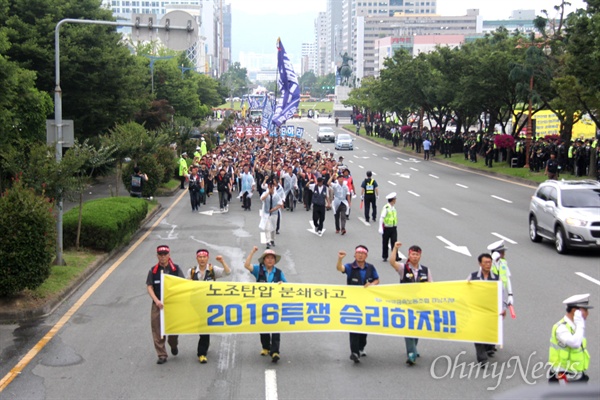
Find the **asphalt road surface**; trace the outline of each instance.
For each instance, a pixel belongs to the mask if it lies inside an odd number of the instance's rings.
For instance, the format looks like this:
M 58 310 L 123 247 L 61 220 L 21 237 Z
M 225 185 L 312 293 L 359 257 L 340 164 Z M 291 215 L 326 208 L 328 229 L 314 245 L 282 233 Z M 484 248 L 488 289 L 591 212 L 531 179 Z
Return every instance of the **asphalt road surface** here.
M 198 213 L 192 213 L 187 192 L 162 200 L 166 210 L 151 224 L 49 317 L 35 323 L 0 326 L 0 379 L 10 372 L 21 359 L 23 370 L 0 394 L 0 399 L 378 399 L 491 398 L 516 387 L 546 384 L 538 365 L 547 361 L 551 326 L 564 315 L 562 300 L 576 293 L 591 293 L 592 309 L 585 329 L 592 361 L 588 372 L 593 382 L 600 380 L 599 353 L 600 263 L 597 251 L 559 256 L 550 243 L 530 243 L 527 230 L 528 204 L 535 187 L 448 166 L 435 160 L 428 162 L 366 141 L 362 136 L 355 139 L 355 150 L 342 153 L 356 183 L 360 184 L 367 170 L 372 170 L 380 188 L 379 212 L 384 204 L 386 194 L 393 191 L 398 193 L 399 238 L 404 254 L 412 243 L 423 247 L 422 263 L 431 269 L 434 281 L 463 280 L 478 267 L 476 256 L 486 251 L 487 245 L 502 238 L 506 240 L 508 262 L 511 270 L 517 318 L 504 320 L 504 345 L 491 361 L 499 364 L 485 373 L 468 365 L 476 360 L 472 343 L 420 340 L 418 365 L 408 368 L 403 338 L 369 335 L 366 356 L 356 366 L 349 358 L 348 333 L 303 333 L 282 335 L 281 360 L 276 366 L 259 354 L 261 348 L 258 335 L 212 335 L 207 365 L 200 365 L 196 357 L 197 335 L 180 337 L 179 355 L 163 365 L 157 365 L 150 332 L 150 300 L 145 287 L 146 273 L 156 263 L 155 246 L 166 242 L 171 248 L 173 261 L 186 269 L 195 262 L 195 250 L 203 246 L 210 250 L 213 264 L 215 255 L 222 254 L 233 270 L 230 281 L 253 281 L 242 262 L 254 244 L 260 247 L 258 199 L 253 199 L 252 212 L 245 212 L 235 198 L 228 213 L 218 213 L 218 199 L 213 195 Z M 398 274 L 381 259 L 381 238 L 374 223 L 365 223 L 356 197 L 345 237 L 335 234 L 333 213 L 327 212 L 323 237 L 310 233 L 311 214 L 300 207 L 283 215 L 275 250 L 283 256 L 279 264 L 290 282 L 345 284 L 345 277 L 335 270 L 338 250 L 346 250 L 349 263 L 356 244 L 369 246 L 369 259 L 379 271 L 381 284 L 398 283 Z M 306 129 L 305 138 L 313 142 L 315 148 L 333 150 L 334 144 L 316 144 L 316 125 L 306 121 L 294 123 Z M 46 344 L 39 343 L 52 327 L 57 331 Z

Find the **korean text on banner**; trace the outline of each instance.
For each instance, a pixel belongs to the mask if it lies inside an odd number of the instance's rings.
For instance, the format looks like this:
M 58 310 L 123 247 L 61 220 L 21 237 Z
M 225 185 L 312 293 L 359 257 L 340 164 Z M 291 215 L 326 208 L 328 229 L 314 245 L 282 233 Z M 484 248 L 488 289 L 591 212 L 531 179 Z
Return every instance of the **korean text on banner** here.
M 164 291 L 164 320 L 163 329 L 165 334 L 197 334 L 283 332 L 344 331 L 457 341 L 502 344 L 501 287 L 498 282 L 441 282 L 413 285 L 382 285 L 369 287 L 305 284 L 281 284 L 193 281 L 167 275 L 163 279 Z

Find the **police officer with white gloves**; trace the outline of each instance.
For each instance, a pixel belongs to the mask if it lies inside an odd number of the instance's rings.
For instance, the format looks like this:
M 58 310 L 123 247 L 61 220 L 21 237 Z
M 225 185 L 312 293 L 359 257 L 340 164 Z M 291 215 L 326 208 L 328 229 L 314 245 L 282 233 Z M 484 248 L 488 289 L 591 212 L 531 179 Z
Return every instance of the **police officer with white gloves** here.
M 512 285 L 510 280 L 511 274 L 506 259 L 505 254 L 507 249 L 504 245 L 504 240 L 501 240 L 488 245 L 487 249 L 491 252 L 493 262 L 492 265 L 492 271 L 494 274 L 499 276 L 506 294 L 506 306 L 514 305 Z

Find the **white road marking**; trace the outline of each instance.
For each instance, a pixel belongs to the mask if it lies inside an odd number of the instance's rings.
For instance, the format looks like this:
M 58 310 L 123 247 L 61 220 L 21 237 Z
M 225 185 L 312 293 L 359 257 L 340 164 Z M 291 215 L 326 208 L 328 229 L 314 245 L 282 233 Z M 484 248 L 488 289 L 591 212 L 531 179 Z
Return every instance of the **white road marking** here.
M 377 176 L 377 174 L 373 171 L 372 170 L 372 175 L 375 176 Z
M 437 236 L 438 239 L 443 242 L 447 245 L 446 248 L 453 251 L 458 252 L 464 255 L 471 257 L 471 254 L 466 246 L 458 246 L 441 236 Z
M 444 211 L 454 216 L 458 216 L 459 215 L 445 208 L 440 208 Z
M 268 368 L 265 372 L 265 400 L 278 400 L 277 386 L 277 382 L 276 371 Z
M 589 276 L 584 273 L 580 272 L 576 272 L 575 274 L 585 279 L 598 285 L 600 285 L 600 281 Z
M 409 161 L 407 160 L 406 160 L 400 157 L 397 157 L 398 160 L 405 161 Z
M 417 172 L 420 171 L 418 169 L 411 167 L 410 169 Z
M 351 160 L 347 160 L 351 163 L 353 163 L 353 161 Z
M 373 153 L 371 154 L 376 157 L 377 157 L 377 154 Z
M 439 177 L 431 174 L 428 175 L 431 177 L 437 179 L 439 179 Z
M 396 161 L 395 164 L 396 162 L 396 164 L 401 166 L 403 164 L 401 163 Z
M 491 234 L 510 243 L 513 244 L 517 244 L 517 242 L 513 240 L 499 234 L 495 232 L 492 232 Z
M 388 161 L 389 159 L 387 157 L 383 157 L 384 160 Z
M 491 197 L 499 200 L 504 202 L 512 204 L 513 202 L 509 200 L 499 197 L 500 196 L 491 195 Z
M 360 158 L 358 155 L 354 154 L 353 157 L 356 158 Z
M 458 184 L 455 185 L 463 188 L 467 189 L 470 187 L 460 184 L 456 183 Z
M 396 183 L 392 182 L 393 181 L 389 181 L 387 182 L 394 186 L 396 186 Z
M 420 195 L 414 192 L 410 191 L 408 191 L 408 193 L 414 196 L 419 197 L 420 197 Z
M 367 226 L 371 226 L 372 225 L 368 222 L 366 222 L 366 220 L 362 217 L 357 218 L 364 224 Z
M 365 168 L 361 165 L 359 165 L 359 168 L 363 169 Z

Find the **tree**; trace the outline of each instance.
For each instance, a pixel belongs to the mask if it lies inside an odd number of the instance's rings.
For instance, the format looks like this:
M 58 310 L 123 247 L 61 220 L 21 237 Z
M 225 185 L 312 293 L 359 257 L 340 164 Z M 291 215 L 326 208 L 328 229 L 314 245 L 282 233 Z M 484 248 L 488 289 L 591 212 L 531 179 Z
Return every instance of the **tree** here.
M 64 118 L 75 120 L 75 132 L 78 137 L 93 137 L 113 126 L 117 122 L 129 121 L 140 107 L 149 101 L 149 74 L 142 60 L 132 55 L 121 39 L 115 27 L 92 25 L 65 24 L 61 29 L 61 82 Z M 11 45 L 6 55 L 23 69 L 34 71 L 37 75 L 36 88 L 49 94 L 55 89 L 54 54 L 54 33 L 57 22 L 65 18 L 78 18 L 94 20 L 113 20 L 111 12 L 101 7 L 98 0 L 50 0 L 42 1 L 14 0 L 9 2 L 5 18 L 0 18 L 0 28 L 5 28 Z
M 247 75 L 247 68 L 242 68 L 240 62 L 233 62 L 224 74 L 222 74 L 219 80 L 220 86 L 220 92 L 223 97 L 240 97 L 247 93 L 250 82 Z
M 299 84 L 301 88 L 301 94 L 310 93 L 312 94 L 312 91 L 317 88 L 316 87 L 317 78 L 313 71 L 308 71 L 302 75 L 299 79 Z

